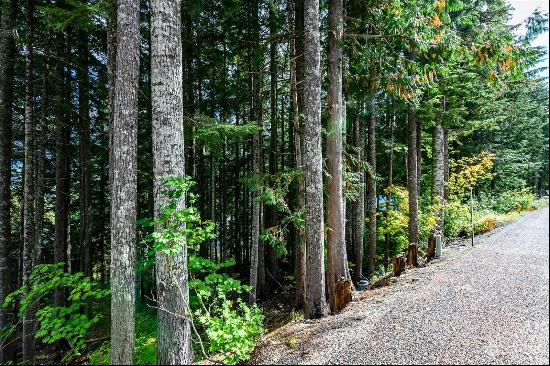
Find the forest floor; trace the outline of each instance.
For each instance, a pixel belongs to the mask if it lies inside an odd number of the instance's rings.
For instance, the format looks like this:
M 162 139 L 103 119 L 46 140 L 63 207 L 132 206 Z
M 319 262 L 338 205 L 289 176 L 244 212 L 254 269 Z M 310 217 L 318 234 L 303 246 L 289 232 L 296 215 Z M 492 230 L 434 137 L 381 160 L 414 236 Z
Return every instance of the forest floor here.
M 341 313 L 313 322 L 306 322 L 298 319 L 267 334 L 253 356 L 251 363 L 272 364 L 478 364 L 494 363 L 501 364 L 549 364 L 549 208 L 531 212 L 508 224 L 476 238 L 475 247 L 471 247 L 468 240 L 456 241 L 445 247 L 441 259 L 434 260 L 424 267 L 406 271 L 389 286 L 355 294 L 354 299 Z

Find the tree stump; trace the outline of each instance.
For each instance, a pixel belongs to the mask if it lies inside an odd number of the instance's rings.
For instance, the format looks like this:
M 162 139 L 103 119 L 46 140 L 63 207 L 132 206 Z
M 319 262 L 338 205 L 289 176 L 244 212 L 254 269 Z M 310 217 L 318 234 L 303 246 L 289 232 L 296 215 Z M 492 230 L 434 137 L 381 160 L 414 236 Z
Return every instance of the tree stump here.
M 342 277 L 336 284 L 336 293 L 334 307 L 333 312 L 337 312 L 341 310 L 352 300 L 353 284 L 351 280 L 346 280 Z
M 406 270 L 406 259 L 404 255 L 403 254 L 399 254 L 393 258 L 393 273 L 396 277 Z
M 411 243 L 408 248 L 408 257 L 409 265 L 412 269 L 413 268 L 418 266 L 418 248 L 416 243 Z
M 436 243 L 434 233 L 430 234 L 428 241 L 427 254 L 427 259 L 428 263 L 433 257 L 434 259 L 436 252 Z

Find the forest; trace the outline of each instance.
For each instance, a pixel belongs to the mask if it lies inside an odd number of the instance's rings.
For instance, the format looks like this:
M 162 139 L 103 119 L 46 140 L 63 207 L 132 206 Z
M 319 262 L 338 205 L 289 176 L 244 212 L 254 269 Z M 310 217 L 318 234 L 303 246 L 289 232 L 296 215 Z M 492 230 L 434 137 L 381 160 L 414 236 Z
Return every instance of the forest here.
M 433 256 L 433 237 L 438 234 L 445 242 L 486 232 L 521 213 L 538 208 L 549 189 L 548 79 L 539 64 L 546 56 L 544 48 L 531 45 L 534 39 L 548 30 L 548 14 L 537 10 L 521 24 L 510 24 L 511 5 L 501 0 L 0 0 L 0 364 L 61 363 L 100 364 L 189 364 L 197 361 L 230 364 L 247 361 L 262 336 L 282 322 L 279 318 L 318 319 L 341 311 L 357 292 L 397 272 L 402 259 L 408 268 L 422 265 Z

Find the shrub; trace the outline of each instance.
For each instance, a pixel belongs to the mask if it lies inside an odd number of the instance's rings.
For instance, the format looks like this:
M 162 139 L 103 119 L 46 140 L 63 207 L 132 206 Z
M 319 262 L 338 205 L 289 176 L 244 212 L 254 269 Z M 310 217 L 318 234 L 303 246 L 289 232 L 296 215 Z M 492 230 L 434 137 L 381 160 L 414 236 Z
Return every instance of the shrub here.
M 476 234 L 480 233 L 484 233 L 492 230 L 496 228 L 497 224 L 497 220 L 496 216 L 492 215 L 488 215 L 490 216 L 483 217 L 475 222 L 474 228 Z
M 236 263 L 232 258 L 219 264 L 199 256 L 199 245 L 202 241 L 213 238 L 214 223 L 208 221 L 203 222 L 197 209 L 193 206 L 197 198 L 189 190 L 195 185 L 189 178 L 169 177 L 164 182 L 165 192 L 170 199 L 169 204 L 161 209 L 160 218 L 156 220 L 146 219 L 141 221 L 142 225 L 158 228 L 144 239 L 144 243 L 150 246 L 150 253 L 146 256 L 147 260 L 140 266 L 143 270 L 150 268 L 154 263 L 155 258 L 154 251 L 161 251 L 171 256 L 179 252 L 185 244 L 189 247 L 188 263 L 190 295 L 188 312 L 191 316 L 195 339 L 195 348 L 202 357 L 209 357 L 210 353 L 223 356 L 225 362 L 232 364 L 248 359 L 259 338 L 263 333 L 263 316 L 256 304 L 250 307 L 241 301 L 241 297 L 250 291 L 250 286 L 243 285 L 237 280 L 222 272 Z M 178 209 L 176 203 L 182 195 L 186 195 L 188 204 L 185 209 Z
M 88 316 L 84 311 L 86 304 L 93 300 L 101 300 L 108 296 L 110 291 L 106 289 L 102 289 L 93 281 L 82 273 L 70 274 L 64 271 L 64 262 L 53 264 L 42 264 L 35 267 L 29 278 L 29 286 L 23 286 L 6 297 L 3 305 L 5 309 L 11 306 L 20 298 L 18 316 L 21 318 L 29 312 L 35 310 L 38 323 L 38 329 L 35 336 L 45 343 L 51 344 L 64 339 L 72 349 L 64 356 L 64 360 L 69 360 L 73 357 L 79 355 L 85 344 L 85 338 L 91 326 L 99 321 L 100 315 Z M 53 291 L 59 287 L 65 288 L 68 294 L 67 301 L 67 306 L 54 306 L 49 299 L 53 298 Z M 6 330 L 13 332 L 16 328 L 12 326 Z
M 149 365 L 156 364 L 156 358 L 157 354 L 156 350 L 157 322 L 156 313 L 142 306 L 138 306 L 136 310 L 135 321 L 135 336 L 134 363 L 137 365 Z M 111 356 L 111 342 L 105 341 L 97 348 L 89 353 L 89 365 L 109 365 Z
M 408 192 L 404 187 L 393 186 L 386 189 L 385 193 L 392 198 L 392 206 L 387 212 L 387 214 L 381 215 L 379 221 L 378 240 L 384 240 L 385 235 L 388 234 L 391 241 L 396 245 L 395 253 L 399 253 L 405 250 L 408 246 L 408 222 L 409 218 L 408 199 Z M 427 243 L 429 235 L 433 232 L 437 225 L 437 217 L 438 213 L 441 208 L 439 205 L 430 205 L 419 211 L 419 243 Z M 390 205 L 387 199 L 386 204 Z
M 445 204 L 444 213 L 444 233 L 445 237 L 450 238 L 455 238 L 460 236 L 466 233 L 471 221 L 470 218 L 470 209 L 466 206 L 455 200 L 456 201 L 450 201 Z
M 388 199 L 385 201 L 388 206 L 386 209 L 388 213 L 381 215 L 378 240 L 384 240 L 385 234 L 389 235 L 390 240 L 395 246 L 395 253 L 399 253 L 405 250 L 408 245 L 408 191 L 402 187 L 393 186 L 386 189 L 385 190 L 386 195 L 391 195 L 391 207 L 389 207 L 390 203 Z
M 479 205 L 483 208 L 487 208 L 492 210 L 495 212 L 504 214 L 513 211 L 519 212 L 534 209 L 536 196 L 527 189 L 523 189 L 521 190 L 503 192 L 495 196 L 491 196 L 483 194 L 480 195 Z
M 452 170 L 447 187 L 448 188 L 451 200 L 456 200 L 461 201 L 466 194 L 481 181 L 492 178 L 491 170 L 493 169 L 495 156 L 489 152 L 483 151 L 480 154 L 469 157 L 463 158 L 458 161 L 451 161 Z

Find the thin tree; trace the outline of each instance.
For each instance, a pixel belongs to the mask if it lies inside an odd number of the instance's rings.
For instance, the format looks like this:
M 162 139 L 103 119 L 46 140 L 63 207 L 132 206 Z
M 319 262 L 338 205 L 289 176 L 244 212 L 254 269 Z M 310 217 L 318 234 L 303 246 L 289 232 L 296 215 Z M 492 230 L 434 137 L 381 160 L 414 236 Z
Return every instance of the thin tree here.
M 113 112 L 113 123 L 111 131 L 111 236 L 111 289 L 112 293 L 111 314 L 111 341 L 112 347 L 111 364 L 132 364 L 134 347 L 135 265 L 137 174 L 137 161 L 136 157 L 137 143 L 139 53 L 139 0 L 118 0 L 116 36 L 116 75 Z
M 408 147 L 407 160 L 408 173 L 407 178 L 407 186 L 409 194 L 408 205 L 409 203 L 408 240 L 409 238 L 409 259 L 411 267 L 416 261 L 415 249 L 418 242 L 418 201 L 417 156 L 417 125 L 416 111 L 412 101 L 409 101 L 407 108 L 407 119 L 408 123 L 407 134 L 407 149 Z
M 367 276 L 373 276 L 376 266 L 376 251 L 377 237 L 376 233 L 377 225 L 377 205 L 376 182 L 376 107 L 375 94 L 371 98 L 371 114 L 369 120 L 368 129 L 367 159 L 369 166 L 368 173 L 366 176 L 368 219 L 368 250 L 367 271 Z
M 321 108 L 320 45 L 319 22 L 319 0 L 304 0 L 304 131 L 305 155 L 306 225 L 306 297 L 304 311 L 306 319 L 323 317 L 327 312 L 327 307 L 325 295 L 324 255 L 323 187 L 322 170 L 321 129 Z
M 326 147 L 327 166 L 329 176 L 327 180 L 328 191 L 327 206 L 327 220 L 328 230 L 327 237 L 328 257 L 327 280 L 330 306 L 332 311 L 336 310 L 338 300 L 336 288 L 339 280 L 350 280 L 345 241 L 345 225 L 343 191 L 342 138 L 342 51 L 341 45 L 343 32 L 343 0 L 329 0 L 328 17 L 328 69 L 329 81 L 327 97 L 328 115 Z
M 15 37 L 15 0 L 3 0 L 0 4 L 0 305 L 10 291 L 9 251 L 11 240 L 10 222 L 11 218 L 11 178 L 12 136 L 14 84 Z M 0 306 L 0 330 L 7 324 L 7 310 Z M 7 361 L 8 353 L 5 348 L 0 347 L 0 364 Z M 3 340 L 0 336 L 0 344 L 3 344 Z
M 359 191 L 356 200 L 352 204 L 354 217 L 350 220 L 354 225 L 352 238 L 354 250 L 354 280 L 357 284 L 361 279 L 363 268 L 364 247 L 365 205 L 365 171 L 363 162 L 365 158 L 365 134 L 364 107 L 363 103 L 358 117 L 353 126 L 354 143 L 357 150 L 357 160 L 359 163 L 358 171 L 359 175 Z
M 432 165 L 432 204 L 443 204 L 445 193 L 445 161 L 444 130 L 442 125 L 443 117 L 445 110 L 445 97 L 443 94 L 440 98 L 440 106 L 439 113 L 436 119 L 433 134 L 433 141 L 432 154 L 433 158 Z M 443 211 L 441 211 L 438 216 L 438 230 L 443 230 Z
M 67 257 L 68 227 L 69 183 L 69 166 L 68 168 L 69 155 L 67 143 L 67 139 L 70 134 L 70 128 L 67 122 L 64 100 L 66 92 L 67 84 L 65 80 L 65 67 L 62 59 L 64 51 L 65 35 L 62 31 L 56 34 L 55 49 L 55 53 L 58 58 L 55 63 L 55 94 L 54 98 L 55 112 L 55 176 L 56 183 L 55 194 L 55 231 L 54 254 L 54 263 L 64 262 L 68 268 Z M 63 288 L 57 287 L 54 293 L 54 299 L 56 306 L 64 306 L 65 300 L 65 293 Z
M 289 29 L 291 36 L 290 79 L 290 87 L 292 106 L 292 120 L 294 163 L 297 170 L 303 169 L 302 137 L 302 132 L 300 114 L 303 110 L 303 86 L 298 81 L 303 81 L 303 0 L 296 0 L 293 9 L 290 3 L 294 0 L 289 0 Z M 295 306 L 299 308 L 303 307 L 305 302 L 305 272 L 306 268 L 305 241 L 305 235 L 304 230 L 301 226 L 297 225 L 295 227 L 296 238 L 295 269 L 296 283 Z M 305 206 L 304 197 L 304 180 L 302 176 L 297 176 L 294 192 L 296 201 L 293 209 L 303 211 Z
M 89 53 L 88 46 L 88 33 L 82 30 L 79 34 L 79 67 L 77 72 L 78 76 L 79 124 L 79 149 L 80 171 L 80 251 L 80 267 L 82 272 L 88 277 L 92 277 L 91 248 L 91 227 L 92 223 L 91 212 L 91 170 L 90 161 L 91 157 L 90 124 L 89 81 L 88 70 L 89 64 L 88 57 Z
M 269 29 L 271 38 L 270 47 L 269 69 L 270 75 L 270 140 L 269 163 L 269 174 L 273 176 L 277 173 L 278 146 L 277 145 L 277 43 L 276 39 L 277 31 L 276 5 L 270 1 L 269 8 Z M 274 277 L 276 276 L 278 264 L 276 247 L 273 245 L 266 245 L 265 249 L 267 256 L 267 265 L 266 270 Z M 266 228 L 277 226 L 276 206 L 270 205 L 265 208 Z M 273 281 L 268 282 L 272 283 Z
M 387 185 L 388 191 L 386 199 L 385 212 L 384 210 L 385 219 L 387 220 L 389 211 L 393 209 L 392 204 L 392 194 L 391 190 L 393 185 L 393 173 L 394 151 L 394 139 L 395 121 L 396 117 L 395 112 L 388 118 L 390 133 L 389 149 L 388 165 L 389 163 L 388 172 L 388 183 Z M 385 233 L 384 258 L 384 267 L 387 271 L 389 267 L 389 256 L 390 240 L 390 236 L 388 232 Z
M 168 176 L 184 177 L 185 171 L 183 117 L 182 56 L 181 29 L 181 0 L 151 0 L 151 67 L 153 138 L 154 195 L 155 217 L 159 218 L 162 207 L 170 203 L 162 187 L 163 179 Z M 171 256 L 159 251 L 156 255 L 157 300 L 159 304 L 158 317 L 157 362 L 166 365 L 188 364 L 193 362 L 193 350 L 191 346 L 191 337 L 187 263 L 187 248 L 185 244 L 177 253 Z M 178 209 L 183 209 L 186 203 L 183 196 L 177 202 Z
M 253 135 L 253 157 L 252 168 L 254 176 L 254 180 L 259 180 L 263 172 L 262 145 L 263 140 L 262 135 L 263 117 L 261 101 L 261 57 L 258 48 L 260 33 L 258 0 L 254 0 L 252 8 L 252 38 L 255 42 L 251 46 L 253 51 L 252 56 L 252 96 L 251 119 L 259 125 L 259 131 Z M 255 187 L 254 192 L 252 206 L 252 233 L 250 271 L 250 285 L 252 289 L 249 296 L 249 303 L 254 303 L 259 296 L 261 296 L 265 284 L 264 249 L 264 243 L 259 239 L 262 220 L 262 205 L 260 201 L 260 187 Z
M 22 275 L 22 282 L 23 286 L 29 286 L 29 280 L 35 261 L 34 214 L 35 202 L 34 181 L 35 183 L 34 170 L 34 127 L 34 101 L 33 78 L 33 47 L 34 19 L 34 0 L 27 0 L 26 18 L 27 28 L 26 50 L 25 63 L 25 81 L 26 85 L 25 94 L 25 113 L 24 136 L 24 168 L 23 209 L 23 249 L 22 258 L 23 262 Z M 35 318 L 34 309 L 30 309 L 23 316 L 22 322 L 23 338 L 22 347 L 24 361 L 30 361 L 34 358 L 35 336 Z

